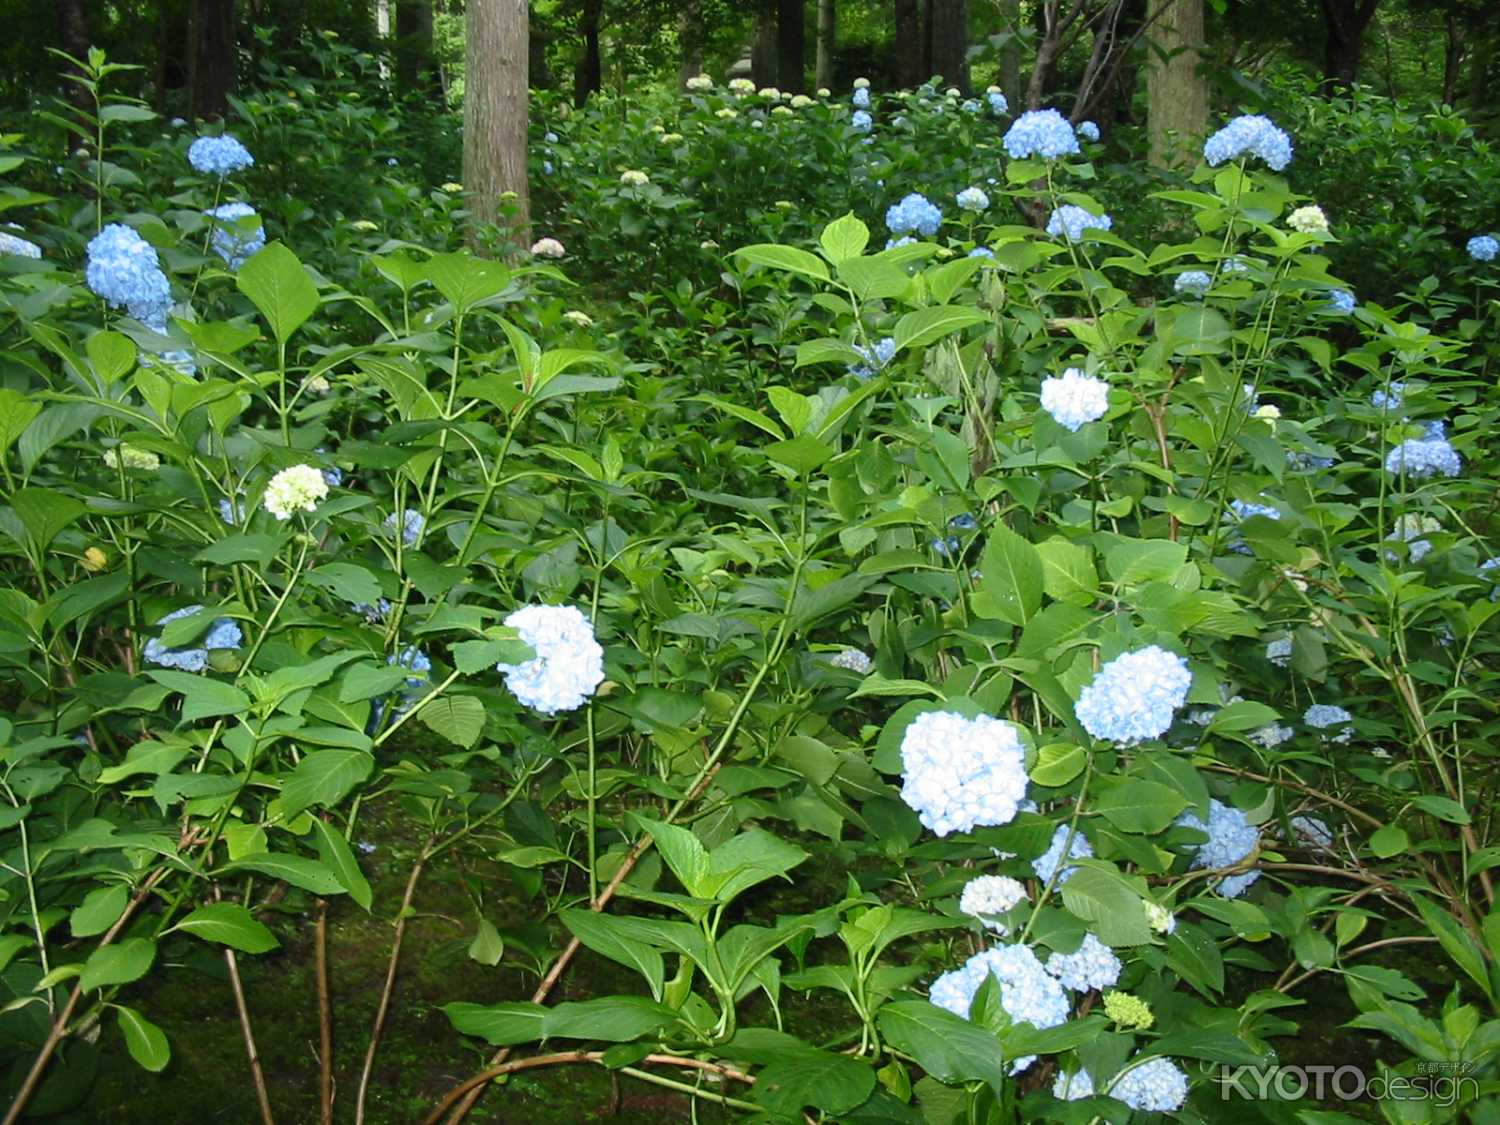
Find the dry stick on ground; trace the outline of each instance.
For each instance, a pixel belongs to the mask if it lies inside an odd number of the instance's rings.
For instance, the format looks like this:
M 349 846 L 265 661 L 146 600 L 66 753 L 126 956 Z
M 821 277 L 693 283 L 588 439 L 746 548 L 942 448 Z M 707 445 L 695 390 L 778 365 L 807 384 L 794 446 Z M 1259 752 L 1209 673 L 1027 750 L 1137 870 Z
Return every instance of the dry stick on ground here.
M 24 1081 L 3 1120 L 3 1125 L 12 1125 L 20 1119 L 30 1099 L 34 1094 L 56 1049 L 66 1032 L 67 1027 L 82 995 L 82 988 L 80 983 L 75 985 L 63 1009 L 54 1020 L 47 1038 L 38 1053 Z M 167 874 L 168 868 L 162 867 L 148 877 L 127 905 L 119 918 L 104 935 L 97 948 L 108 946 L 122 930 L 159 881 Z
M 435 1125 L 444 1113 L 461 1097 L 472 1092 L 497 1077 L 526 1069 L 580 1063 L 600 1063 L 605 1052 L 591 1051 L 570 1051 L 531 1057 L 494 1065 L 467 1080 L 451 1090 L 423 1120 L 422 1125 Z M 641 1062 L 698 1070 L 751 1085 L 756 1080 L 751 1076 L 724 1065 L 696 1059 L 662 1054 L 649 1054 Z M 723 1095 L 705 1091 L 703 1095 L 718 1100 L 733 1102 Z
M 240 1024 L 243 1035 L 261 1114 L 264 1125 L 275 1125 L 263 1071 L 255 1040 L 234 949 L 226 945 L 224 952 Z
M 333 1068 L 332 1020 L 327 960 L 327 901 L 321 899 L 317 901 L 316 948 L 316 972 L 319 1009 L 320 1043 L 320 1125 L 333 1125 Z
M 356 1097 L 355 1125 L 364 1125 L 367 1092 L 381 1035 L 393 993 L 405 928 L 415 890 L 436 838 L 435 836 L 428 839 L 411 871 L 405 890 L 398 916 L 384 984 L 376 1014 L 373 1022 Z

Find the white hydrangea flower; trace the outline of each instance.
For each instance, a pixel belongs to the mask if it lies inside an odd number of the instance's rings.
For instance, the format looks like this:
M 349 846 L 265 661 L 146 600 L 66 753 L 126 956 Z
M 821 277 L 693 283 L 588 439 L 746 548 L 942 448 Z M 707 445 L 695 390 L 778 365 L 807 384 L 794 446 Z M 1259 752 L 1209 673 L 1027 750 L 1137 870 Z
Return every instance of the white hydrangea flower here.
M 1053 952 L 1046 963 L 1046 970 L 1066 987 L 1076 991 L 1083 991 L 1112 987 L 1118 980 L 1122 965 L 1117 956 L 1092 933 L 1087 933 L 1078 951 L 1066 954 Z
M 504 674 L 507 686 L 522 704 L 546 715 L 577 709 L 591 696 L 603 680 L 603 650 L 597 642 L 590 622 L 576 606 L 527 606 L 509 615 L 504 623 L 518 631 L 520 638 L 533 648 L 537 654 L 534 659 L 518 665 L 499 664 L 496 669 Z
M 1169 935 L 1175 931 L 1176 925 L 1175 915 L 1169 909 L 1149 900 L 1142 900 L 1149 925 L 1154 932 Z
M 593 319 L 587 314 L 579 310 L 568 310 L 561 315 L 563 319 L 576 326 L 582 328 L 592 327 L 594 323 Z
M 688 78 L 685 84 L 687 89 L 691 91 L 704 91 L 711 90 L 714 84 L 712 79 L 708 74 L 701 73 Z
M 959 908 L 962 913 L 978 918 L 984 926 L 1003 935 L 1010 929 L 1003 923 L 986 916 L 1003 914 L 1027 898 L 1025 887 L 1020 881 L 1008 876 L 980 876 L 967 883 L 961 893 Z
M 854 672 L 861 675 L 868 674 L 873 668 L 873 662 L 871 658 L 859 649 L 851 648 L 846 648 L 833 656 L 829 661 L 833 666 Z
M 1297 232 L 1308 234 L 1329 234 L 1329 223 L 1322 209 L 1316 205 L 1308 205 L 1296 209 L 1290 213 L 1287 219 L 1287 225 Z
M 984 825 L 1003 825 L 1014 818 L 1027 786 L 1023 748 L 1013 725 L 984 715 L 972 720 L 953 712 L 925 712 L 908 724 L 902 740 L 903 785 L 900 797 L 918 813 L 922 824 L 939 836 Z
M 148 450 L 122 443 L 117 447 L 107 449 L 103 455 L 104 462 L 110 469 L 118 469 L 123 462 L 124 468 L 148 471 L 156 471 L 160 466 L 160 459 L 156 454 Z
M 628 186 L 645 186 L 649 181 L 649 176 L 640 170 L 628 169 L 620 174 L 620 182 Z
M 1074 433 L 1084 424 L 1102 418 L 1108 409 L 1108 382 L 1088 375 L 1078 368 L 1067 368 L 1061 377 L 1046 378 L 1042 383 L 1040 396 L 1042 408 L 1057 422 Z
M 268 483 L 263 499 L 264 507 L 278 520 L 286 521 L 296 511 L 312 512 L 318 502 L 328 495 L 329 486 L 321 471 L 314 466 L 303 464 L 289 467 L 275 474 Z
M 564 257 L 566 252 L 564 246 L 556 238 L 544 237 L 533 243 L 529 251 L 533 256 L 557 259 Z

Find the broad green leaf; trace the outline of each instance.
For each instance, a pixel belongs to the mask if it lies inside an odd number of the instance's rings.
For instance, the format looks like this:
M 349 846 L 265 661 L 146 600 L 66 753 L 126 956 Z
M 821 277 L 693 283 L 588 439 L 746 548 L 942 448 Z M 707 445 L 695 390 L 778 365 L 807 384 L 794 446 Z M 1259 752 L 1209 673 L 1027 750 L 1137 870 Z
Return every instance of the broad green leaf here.
M 983 616 L 995 618 L 1022 627 L 1040 609 L 1044 586 L 1042 559 L 1035 547 L 998 520 L 991 526 L 981 563 L 980 598 L 975 598 L 975 611 Z
M 481 916 L 478 921 L 477 933 L 468 948 L 468 956 L 474 961 L 491 966 L 498 965 L 504 953 L 504 944 L 498 931 L 492 923 Z
M 1106 570 L 1114 581 L 1123 585 L 1138 585 L 1153 581 L 1171 581 L 1187 559 L 1187 545 L 1166 540 L 1123 540 L 1107 551 L 1105 556 Z
M 485 720 L 485 710 L 482 702 L 474 696 L 444 696 L 432 700 L 417 714 L 417 718 L 427 727 L 452 743 L 465 748 L 470 748 L 477 742 L 483 731 Z
M 183 695 L 181 719 L 185 724 L 201 718 L 239 714 L 249 709 L 251 700 L 245 693 L 231 684 L 215 680 L 205 675 L 169 670 L 154 670 L 147 673 L 149 677 L 168 689 Z
M 324 564 L 308 572 L 303 580 L 319 588 L 327 590 L 353 605 L 375 605 L 382 598 L 381 589 L 373 573 L 364 567 L 348 563 L 335 562 Z
M 134 1009 L 123 1005 L 114 1005 L 120 1028 L 131 1056 L 143 1069 L 153 1072 L 161 1072 L 169 1062 L 171 1055 L 170 1047 L 164 1032 Z
M 221 871 L 252 870 L 319 895 L 344 894 L 344 888 L 337 877 L 322 863 L 300 855 L 267 852 L 246 856 L 224 866 Z
M 307 753 L 287 777 L 282 789 L 282 811 L 290 819 L 312 806 L 336 806 L 353 787 L 367 778 L 375 765 L 373 755 L 362 750 L 342 749 L 323 749 Z
M 733 256 L 748 264 L 758 265 L 826 282 L 829 278 L 827 265 L 819 258 L 809 252 L 792 247 L 775 244 L 757 244 L 734 250 Z
M 447 1004 L 443 1009 L 458 1032 L 483 1038 L 493 1046 L 507 1046 L 552 1038 L 629 1042 L 677 1022 L 677 1013 L 663 1004 L 641 997 L 614 996 L 589 1001 L 560 1003 L 550 1008 L 531 1002 L 516 1002 L 487 1005 L 459 1002 Z
M 125 884 L 114 884 L 103 887 L 97 887 L 88 893 L 81 904 L 73 910 L 70 916 L 70 927 L 74 936 L 79 938 L 97 935 L 109 929 L 122 915 L 129 901 L 130 891 Z
M 768 458 L 791 469 L 800 476 L 808 475 L 834 455 L 834 449 L 811 435 L 803 434 L 790 440 L 773 443 L 762 448 Z
M 1039 749 L 1036 761 L 1030 772 L 1031 779 L 1042 786 L 1057 787 L 1067 784 L 1081 773 L 1086 763 L 1086 756 L 1081 747 L 1071 744 L 1058 743 L 1044 746 Z
M 86 341 L 85 350 L 95 372 L 105 385 L 115 382 L 134 367 L 137 353 L 134 341 L 121 333 L 107 330 L 94 333 Z
M 279 947 L 279 942 L 268 928 L 254 918 L 246 907 L 237 903 L 220 902 L 205 905 L 196 909 L 172 928 L 190 933 L 206 941 L 229 946 L 234 949 L 253 954 L 268 952 Z
M 368 912 L 372 904 L 372 892 L 369 884 L 362 872 L 346 838 L 333 827 L 320 817 L 312 817 L 312 823 L 319 859 L 336 876 L 343 887 L 353 900 Z
M 987 1082 L 998 1094 L 1006 1087 L 1006 1067 L 999 1041 L 994 1034 L 962 1017 L 924 1001 L 891 1001 L 880 1008 L 876 1019 L 883 1038 L 892 1046 L 913 1058 L 928 1074 L 946 1083 L 959 1083 L 977 1080 Z
M 560 918 L 569 931 L 585 946 L 599 954 L 637 971 L 644 977 L 655 999 L 661 1000 L 665 969 L 662 956 L 655 948 L 637 940 L 629 932 L 622 932 L 612 916 L 583 909 L 564 909 L 560 914 Z
M 463 314 L 479 304 L 501 293 L 510 283 L 511 275 L 509 269 L 497 262 L 477 258 L 465 251 L 434 255 L 426 264 L 426 276 L 444 297 L 453 305 L 456 312 Z
M 293 252 L 277 240 L 268 244 L 243 264 L 236 274 L 236 284 L 240 291 L 252 301 L 265 319 L 279 342 L 283 344 L 316 310 L 320 302 L 319 295 L 305 268 Z
M 156 943 L 150 939 L 136 937 L 95 949 L 84 964 L 79 980 L 80 986 L 85 992 L 112 985 L 129 983 L 145 975 L 153 963 L 156 951 Z
M 1131 889 L 1120 876 L 1096 867 L 1080 867 L 1060 886 L 1064 904 L 1074 916 L 1089 924 L 1099 939 L 1111 946 L 1145 945 L 1151 941 L 1151 932 L 1140 895 Z
M 868 245 L 870 236 L 868 227 L 850 212 L 828 224 L 820 234 L 820 245 L 829 261 L 836 266 L 846 259 L 860 256 Z
M 1178 791 L 1158 782 L 1136 779 L 1126 779 L 1102 790 L 1094 801 L 1093 809 L 1121 831 L 1144 834 L 1155 834 L 1165 829 L 1187 805 L 1187 799 Z
M 973 307 L 960 305 L 946 305 L 918 309 L 903 315 L 898 321 L 894 331 L 894 336 L 899 350 L 924 346 L 964 328 L 991 321 L 989 315 Z
M 1087 548 L 1059 536 L 1055 536 L 1034 545 L 1042 563 L 1043 590 L 1050 597 L 1058 601 L 1079 606 L 1091 606 L 1098 596 L 1098 576 L 1090 553 Z

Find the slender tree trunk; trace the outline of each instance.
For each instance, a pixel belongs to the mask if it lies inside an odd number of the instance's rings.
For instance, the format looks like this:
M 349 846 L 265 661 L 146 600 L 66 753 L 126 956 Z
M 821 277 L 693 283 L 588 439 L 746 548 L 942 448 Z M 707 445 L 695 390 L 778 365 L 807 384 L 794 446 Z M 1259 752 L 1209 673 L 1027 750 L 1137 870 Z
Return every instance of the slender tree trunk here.
M 1159 0 L 1166 6 L 1148 31 L 1150 57 L 1147 70 L 1149 158 L 1153 166 L 1164 167 L 1192 163 L 1196 157 L 1196 147 L 1206 132 L 1208 109 L 1207 83 L 1200 72 L 1201 53 L 1204 45 L 1203 0 Z
M 523 247 L 529 240 L 529 202 L 527 172 L 527 138 L 529 49 L 527 0 L 468 0 L 464 116 L 464 183 L 470 194 L 475 221 L 482 225 L 505 221 L 512 225 L 514 241 Z M 501 193 L 514 193 L 514 199 L 500 200 Z M 471 242 L 481 233 L 478 229 L 471 233 Z M 512 213 L 502 216 L 502 206 Z
M 777 27 L 777 87 L 793 93 L 803 93 L 806 87 L 805 71 L 806 37 L 805 25 L 806 15 L 805 0 L 778 0 Z
M 600 42 L 600 26 L 602 14 L 602 0 L 584 0 L 581 25 L 584 50 L 575 69 L 574 84 L 574 103 L 581 108 L 589 96 L 602 88 L 602 60 Z
M 837 24 L 837 13 L 836 0 L 818 0 L 818 13 L 815 72 L 815 86 L 819 88 L 831 88 L 833 84 L 833 57 L 836 44 Z
M 1469 109 L 1471 114 L 1486 107 L 1489 99 L 1488 73 L 1494 53 L 1495 41 L 1493 34 L 1474 35 L 1470 58 Z
M 1464 53 L 1464 44 L 1456 9 L 1450 6 L 1446 14 L 1446 37 L 1442 99 L 1444 104 L 1450 106 L 1455 104 L 1458 84 Z
M 1020 0 L 997 0 L 1002 23 L 1001 32 L 1005 37 L 999 49 L 999 62 L 1000 70 L 998 83 L 1009 105 L 1018 113 L 1021 102 L 1021 17 Z
M 925 63 L 920 35 L 918 11 L 918 0 L 894 0 L 894 20 L 896 77 L 898 85 L 905 89 L 915 88 L 923 79 L 923 68 Z
M 396 35 L 397 80 L 401 91 L 409 93 L 435 88 L 432 57 L 433 15 L 432 0 L 397 0 L 396 15 Z
M 758 87 L 772 86 L 777 83 L 778 62 L 777 51 L 778 36 L 777 31 L 777 0 L 758 0 L 756 12 L 755 38 L 751 53 L 752 65 L 751 77 Z
M 374 10 L 376 33 L 378 44 L 378 70 L 383 81 L 389 81 L 391 77 L 391 70 L 388 58 L 392 29 L 391 0 L 374 0 Z
M 192 50 L 190 64 L 190 118 L 223 118 L 228 112 L 228 94 L 235 89 L 237 78 L 237 56 L 235 0 L 193 0 L 191 23 Z
M 921 63 L 918 83 L 927 81 L 933 75 L 933 29 L 934 23 L 933 8 L 934 0 L 924 0 L 922 7 L 921 40 Z
M 956 86 L 966 95 L 969 91 L 969 81 L 967 57 L 968 41 L 968 0 L 930 0 L 931 26 L 931 73 L 942 75 L 944 87 Z
M 86 60 L 90 44 L 87 20 L 82 0 L 57 0 L 56 11 L 60 48 L 74 58 L 82 61 Z M 77 108 L 93 111 L 92 98 L 83 87 L 71 81 L 66 81 L 65 89 L 67 100 Z
M 686 0 L 678 15 L 679 40 L 681 47 L 681 56 L 679 70 L 679 85 L 685 88 L 688 80 L 703 72 L 705 32 L 704 34 L 703 14 L 700 0 Z
M 1323 90 L 1325 95 L 1330 96 L 1352 85 L 1357 79 L 1363 53 L 1363 40 L 1365 32 L 1375 13 L 1379 0 L 1321 0 L 1325 19 L 1325 54 Z

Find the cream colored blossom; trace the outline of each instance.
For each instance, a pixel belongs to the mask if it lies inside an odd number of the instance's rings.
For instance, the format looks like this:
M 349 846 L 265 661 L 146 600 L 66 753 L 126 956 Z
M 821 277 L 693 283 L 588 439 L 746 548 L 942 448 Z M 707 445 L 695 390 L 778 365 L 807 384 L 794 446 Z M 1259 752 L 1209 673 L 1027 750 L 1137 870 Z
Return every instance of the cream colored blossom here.
M 647 174 L 638 170 L 628 169 L 620 174 L 620 182 L 629 186 L 644 186 L 649 182 L 649 178 Z
M 831 89 L 824 87 L 820 87 L 815 91 L 818 98 L 827 98 L 831 96 Z
M 464 189 L 461 183 L 449 181 L 440 185 L 440 189 L 447 193 L 459 193 Z
M 1287 223 L 1293 230 L 1306 234 L 1329 234 L 1329 224 L 1326 216 L 1320 207 L 1315 204 L 1294 209 L 1287 218 Z
M 691 91 L 704 91 L 713 89 L 713 79 L 707 74 L 700 73 L 687 79 L 685 84 L 687 89 Z
M 306 392 L 318 395 L 327 395 L 331 389 L 331 385 L 328 379 L 322 375 L 316 375 L 306 380 L 304 385 Z
M 871 86 L 868 78 L 860 77 L 854 80 L 853 85 L 853 89 L 867 89 Z
M 791 100 L 790 104 L 792 109 L 799 109 L 806 108 L 814 104 L 813 99 L 803 94 L 796 94 Z
M 320 470 L 310 465 L 302 464 L 289 467 L 275 474 L 268 483 L 263 500 L 266 510 L 279 520 L 288 520 L 295 511 L 312 512 L 318 502 L 328 495 L 329 486 Z
M 738 117 L 738 112 L 731 108 L 725 107 L 716 111 L 715 115 L 722 119 L 731 119 Z
M 371 232 L 378 229 L 377 223 L 369 220 L 361 219 L 350 222 L 351 229 L 363 232 Z
M 557 259 L 564 257 L 566 252 L 564 246 L 556 239 L 549 237 L 545 237 L 536 241 L 530 248 L 530 252 L 533 256 Z
M 156 454 L 147 450 L 122 443 L 117 447 L 107 449 L 103 455 L 104 462 L 110 469 L 118 469 L 123 462 L 123 468 L 147 471 L 156 471 L 160 466 L 160 459 Z
M 728 84 L 729 91 L 737 95 L 743 95 L 755 92 L 755 84 L 751 80 L 742 77 L 730 80 Z
M 779 100 L 781 96 L 780 90 L 775 87 L 770 86 L 761 88 L 758 92 L 759 96 L 769 99 Z
M 579 310 L 568 310 L 562 314 L 562 319 L 578 327 L 583 328 L 592 327 L 594 323 L 593 319 L 587 314 Z

